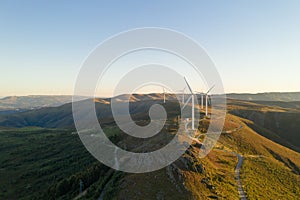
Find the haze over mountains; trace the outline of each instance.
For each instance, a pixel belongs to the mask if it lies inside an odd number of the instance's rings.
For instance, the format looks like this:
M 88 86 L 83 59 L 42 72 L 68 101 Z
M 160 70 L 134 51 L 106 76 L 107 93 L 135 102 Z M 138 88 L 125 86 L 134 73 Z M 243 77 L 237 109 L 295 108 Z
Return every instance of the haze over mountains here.
M 34 109 L 44 107 L 50 107 L 59 106 L 72 101 L 72 96 L 70 95 L 31 95 L 27 96 L 12 96 L 4 97 L 0 99 L 0 110 L 5 110 L 24 109 Z M 76 100 L 82 100 L 86 98 L 87 97 L 82 97 L 78 96 L 77 98 L 76 96 Z
M 72 95 L 30 95 L 28 96 L 11 96 L 0 98 L 0 110 L 26 109 L 32 109 L 44 107 L 52 107 L 59 106 L 72 101 Z M 290 101 L 288 102 L 296 101 L 300 101 L 300 92 L 288 92 L 284 93 L 280 92 L 273 92 L 269 93 L 259 93 L 255 94 L 245 93 L 232 93 L 226 94 L 227 98 L 234 99 L 246 100 L 255 101 Z M 146 94 L 138 98 L 132 100 L 144 100 L 149 99 L 160 98 L 160 95 L 156 97 L 154 94 Z M 81 100 L 86 99 L 89 97 L 78 96 L 76 100 Z M 120 98 L 120 100 L 124 99 L 127 96 L 121 95 L 114 98 Z
M 265 93 L 259 93 L 255 94 L 247 93 L 231 93 L 227 94 L 227 96 L 228 98 L 244 100 L 259 101 L 300 101 L 300 92 L 269 92 Z

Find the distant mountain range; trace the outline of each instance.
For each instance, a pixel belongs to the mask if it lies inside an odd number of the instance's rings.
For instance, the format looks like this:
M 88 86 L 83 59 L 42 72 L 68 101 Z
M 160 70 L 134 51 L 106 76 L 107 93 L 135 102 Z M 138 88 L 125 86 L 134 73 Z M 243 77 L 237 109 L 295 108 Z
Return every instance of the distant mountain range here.
M 245 100 L 256 101 L 300 101 L 300 92 L 283 92 L 285 93 L 277 92 L 271 92 L 269 93 L 259 93 L 255 94 L 247 93 L 233 93 L 227 94 L 227 97 L 233 99 Z
M 0 98 L 0 110 L 24 109 L 28 109 L 46 107 L 54 107 L 59 106 L 72 101 L 72 95 L 30 95 L 28 96 L 11 96 Z M 255 94 L 247 93 L 230 93 L 226 96 L 231 99 L 247 100 L 254 101 L 300 101 L 300 92 L 288 92 L 284 93 L 278 92 L 273 92 L 269 93 L 259 93 Z M 153 93 L 151 94 L 142 94 L 144 95 L 134 94 L 131 98 L 132 101 L 161 99 L 163 94 Z M 121 101 L 128 98 L 128 94 L 123 94 L 125 95 L 120 95 L 113 98 L 119 98 Z M 82 96 L 78 96 L 77 100 L 87 99 L 87 97 Z M 171 98 L 171 96 L 168 97 Z
M 10 96 L 0 99 L 0 111 L 14 110 L 18 109 L 22 110 L 26 110 L 44 107 L 54 107 L 62 105 L 68 103 L 72 101 L 72 96 L 70 95 L 30 95 L 28 96 Z M 80 96 L 76 97 L 76 100 L 82 100 L 87 98 L 85 97 Z

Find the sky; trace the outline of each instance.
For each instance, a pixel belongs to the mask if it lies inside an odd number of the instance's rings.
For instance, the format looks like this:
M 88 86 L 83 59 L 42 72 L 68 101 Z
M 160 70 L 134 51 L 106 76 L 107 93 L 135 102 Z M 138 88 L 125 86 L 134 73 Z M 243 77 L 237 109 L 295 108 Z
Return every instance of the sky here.
M 226 92 L 249 92 L 253 93 L 262 92 L 275 92 L 300 91 L 300 36 L 300 0 L 278 0 L 208 1 L 171 1 L 163 0 L 146 1 L 134 0 L 124 1 L 120 0 L 100 1 L 29 1 L 2 0 L 0 4 L 0 96 L 42 94 L 72 94 L 77 75 L 84 60 L 95 47 L 106 39 L 120 32 L 135 28 L 148 27 L 155 27 L 168 28 L 181 32 L 197 41 L 207 52 L 214 62 L 223 82 Z M 192 82 L 192 86 L 198 90 L 202 87 Z M 108 86 L 107 91 L 104 95 L 110 95 Z

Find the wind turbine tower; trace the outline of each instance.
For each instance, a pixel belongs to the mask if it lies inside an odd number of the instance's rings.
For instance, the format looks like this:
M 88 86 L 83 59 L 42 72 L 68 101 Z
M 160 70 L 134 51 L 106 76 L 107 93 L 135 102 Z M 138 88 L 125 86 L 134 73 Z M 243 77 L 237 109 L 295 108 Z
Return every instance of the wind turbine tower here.
M 189 90 L 190 90 L 192 97 L 191 95 L 192 99 L 192 130 L 195 130 L 194 117 L 194 94 L 192 90 L 185 77 L 184 78 L 184 79 L 187 85 Z
M 166 99 L 164 86 L 163 88 L 163 103 L 165 104 Z
M 203 106 L 204 98 L 204 93 L 203 92 L 195 91 L 196 93 L 201 95 L 201 109 L 203 109 L 204 105 Z
M 204 100 L 203 102 L 204 99 L 203 98 L 204 94 L 202 92 L 201 95 L 201 109 L 203 109 L 204 105 L 203 107 Z
M 181 90 L 176 91 L 179 92 L 182 94 L 182 104 L 186 103 L 184 102 L 185 98 L 185 91 L 186 87 L 185 87 Z
M 205 95 L 206 99 L 206 110 L 205 115 L 208 116 L 208 97 L 209 93 L 215 86 L 214 84 L 206 93 Z

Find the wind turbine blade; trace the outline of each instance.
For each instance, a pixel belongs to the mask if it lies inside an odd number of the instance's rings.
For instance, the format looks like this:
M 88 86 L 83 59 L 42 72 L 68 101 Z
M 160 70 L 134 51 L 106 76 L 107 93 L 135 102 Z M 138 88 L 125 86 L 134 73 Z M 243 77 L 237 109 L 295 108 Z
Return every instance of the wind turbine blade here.
M 207 94 L 216 86 L 214 85 L 205 93 Z
M 189 90 L 190 90 L 191 94 L 194 94 L 192 90 L 185 77 L 184 78 L 184 79 L 187 85 Z

